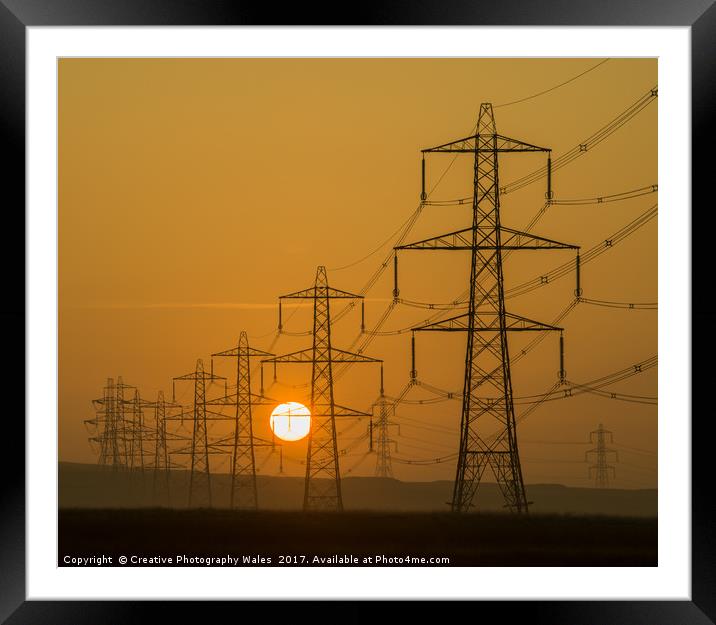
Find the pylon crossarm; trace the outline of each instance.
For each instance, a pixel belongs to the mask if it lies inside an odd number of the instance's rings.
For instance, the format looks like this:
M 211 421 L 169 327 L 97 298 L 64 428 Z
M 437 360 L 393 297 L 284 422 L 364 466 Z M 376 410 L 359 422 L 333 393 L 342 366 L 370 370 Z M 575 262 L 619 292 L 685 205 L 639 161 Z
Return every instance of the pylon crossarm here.
M 230 406 L 236 404 L 236 393 L 228 396 L 224 396 L 205 401 L 207 406 Z
M 363 299 L 364 296 L 352 293 L 331 287 L 325 286 L 318 287 L 314 286 L 289 294 L 279 296 L 279 299 L 315 299 L 317 296 L 322 298 L 327 297 L 333 299 Z
M 512 331 L 563 331 L 562 327 L 555 326 L 530 319 L 511 313 L 506 313 L 507 326 L 506 329 Z
M 471 330 L 475 332 L 495 332 L 501 330 L 499 313 L 488 311 L 484 313 L 477 313 L 476 318 L 477 324 L 473 328 L 469 327 L 470 312 L 466 313 L 411 329 L 413 331 L 464 331 Z M 563 328 L 539 322 L 511 313 L 505 313 L 505 330 L 512 331 L 562 331 Z
M 337 417 L 369 417 L 373 414 L 348 407 L 335 404 L 333 406 L 333 412 L 332 416 Z M 325 408 L 330 412 L 330 405 L 326 404 L 322 405 L 317 403 L 313 408 Z M 323 416 L 331 416 L 329 415 L 320 415 Z
M 471 227 L 444 234 L 407 244 L 395 247 L 395 250 L 421 249 L 436 250 L 473 250 L 473 245 L 472 238 L 473 228 Z
M 542 147 L 519 140 L 498 134 L 496 134 L 497 150 L 499 152 L 551 152 L 551 148 Z
M 412 331 L 464 331 L 468 329 L 469 313 L 465 313 L 457 316 L 413 328 Z
M 503 249 L 517 250 L 522 249 L 580 249 L 580 246 L 556 241 L 525 232 L 521 232 L 507 227 L 501 227 L 500 230 L 502 241 L 500 247 Z
M 191 448 L 192 447 L 188 447 L 183 449 L 177 450 L 172 450 L 170 455 L 193 455 L 194 453 Z M 228 452 L 211 449 L 212 445 L 211 443 L 208 443 L 206 452 L 210 455 L 226 454 Z
M 233 347 L 235 348 L 211 354 L 212 357 L 270 357 L 276 354 L 249 347 Z
M 207 406 L 205 409 L 206 415 L 206 420 L 235 420 L 235 415 L 233 414 L 229 415 L 209 409 Z M 208 407 L 208 401 L 207 404 Z
M 271 442 L 258 442 L 255 438 L 253 442 L 241 443 L 236 443 L 233 436 L 209 443 L 208 446 L 210 448 L 214 447 L 219 448 L 231 448 L 246 447 L 246 448 L 262 446 L 273 446 Z
M 265 363 L 313 363 L 313 351 L 311 347 L 307 349 L 302 350 L 261 360 L 262 365 Z
M 204 372 L 200 375 L 194 372 L 180 376 L 177 376 L 173 378 L 175 381 L 186 380 L 190 380 L 194 381 L 202 379 L 206 381 L 207 380 L 226 380 L 225 376 L 220 376 L 210 373 Z
M 301 363 L 305 364 L 335 362 L 339 363 L 350 362 L 360 363 L 361 362 L 382 362 L 382 360 L 343 350 L 331 348 L 329 357 L 321 356 L 314 359 L 314 352 L 312 348 L 307 349 L 263 360 L 262 363 Z
M 453 250 L 457 251 L 488 250 L 497 249 L 494 228 L 478 228 L 479 235 L 477 244 L 473 245 L 473 233 L 476 228 L 470 227 L 403 245 L 393 248 L 397 250 Z M 580 246 L 560 242 L 524 232 L 500 226 L 501 241 L 499 247 L 503 250 L 532 250 L 555 249 L 580 249 Z
M 206 401 L 206 405 L 219 406 L 235 406 L 237 399 L 237 393 L 232 393 L 232 394 Z M 252 406 L 265 405 L 270 405 L 279 401 L 266 396 L 253 393 L 250 394 Z
M 383 359 L 374 358 L 357 353 L 339 349 L 331 347 L 331 356 L 332 362 L 383 362 Z M 334 358 L 334 354 L 338 356 L 338 358 Z
M 550 148 L 541 147 L 497 134 L 485 135 L 481 135 L 477 134 L 440 145 L 422 150 L 422 154 L 429 153 L 472 153 L 472 154 L 484 152 L 551 152 Z M 489 147 L 480 147 L 485 145 L 489 145 Z M 491 140 L 494 139 L 494 146 Z M 486 144 L 487 140 L 491 143 Z

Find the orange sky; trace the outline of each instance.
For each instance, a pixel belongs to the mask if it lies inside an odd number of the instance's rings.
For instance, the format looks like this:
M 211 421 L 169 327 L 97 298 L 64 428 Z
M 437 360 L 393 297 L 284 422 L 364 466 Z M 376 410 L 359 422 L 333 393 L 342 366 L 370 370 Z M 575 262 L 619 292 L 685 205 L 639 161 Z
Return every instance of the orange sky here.
M 613 59 L 571 83 L 526 102 L 497 107 L 558 85 L 599 62 L 591 59 L 62 59 L 59 63 L 59 423 L 61 461 L 95 462 L 83 420 L 92 416 L 91 400 L 101 395 L 105 378 L 121 375 L 151 400 L 160 388 L 171 394 L 171 378 L 193 370 L 196 359 L 233 346 L 244 328 L 253 346 L 267 350 L 276 334 L 276 296 L 312 285 L 317 265 L 325 264 L 332 287 L 358 292 L 389 253 L 390 243 L 357 265 L 338 270 L 377 249 L 416 209 L 420 188 L 420 149 L 465 136 L 474 125 L 481 101 L 494 103 L 498 133 L 552 148 L 555 159 L 606 124 L 657 83 L 657 62 L 650 59 Z M 525 481 L 589 485 L 584 457 L 588 432 L 603 422 L 622 447 L 615 487 L 656 486 L 657 407 L 584 395 L 541 405 L 518 428 Z M 657 354 L 657 311 L 623 310 L 581 304 L 564 320 L 567 378 L 581 383 L 623 369 Z M 655 102 L 591 151 L 554 174 L 556 199 L 608 195 L 657 183 L 657 106 Z M 584 297 L 627 302 L 657 302 L 657 222 L 653 221 L 582 269 Z M 639 216 L 657 201 L 656 193 L 612 204 L 550 207 L 533 232 L 590 248 Z M 427 405 L 402 405 L 397 411 L 399 457 L 412 460 L 448 455 L 457 449 L 460 402 L 450 401 Z M 468 287 L 469 253 L 404 253 L 399 260 L 401 297 L 427 302 L 449 302 Z M 464 362 L 464 334 L 430 333 L 416 338 L 419 378 L 442 389 L 461 390 Z M 545 392 L 558 378 L 558 338 L 551 335 L 512 368 L 515 397 Z M 507 302 L 508 311 L 549 323 L 574 298 L 572 275 Z M 386 393 L 396 396 L 408 381 L 410 333 L 374 339 L 365 353 L 385 360 Z M 343 475 L 373 475 L 376 456 L 367 454 L 366 421 L 349 420 L 338 425 Z M 378 393 L 376 368 L 359 364 L 336 384 L 337 403 L 367 410 Z M 505 261 L 506 289 L 573 258 L 570 252 L 519 252 Z M 471 225 L 468 206 L 426 207 L 407 240 L 416 240 Z M 501 198 L 502 225 L 522 229 L 544 202 L 544 181 Z M 454 162 L 431 198 L 447 199 L 471 194 L 472 160 L 467 155 Z M 308 401 L 305 390 L 290 388 L 310 380 L 310 367 L 285 366 L 268 394 L 279 400 Z M 392 272 L 388 269 L 366 296 L 366 322 L 371 328 L 391 301 Z M 408 480 L 454 479 L 454 462 L 423 467 L 394 464 L 395 477 Z M 500 181 L 508 182 L 544 164 L 541 155 L 507 155 L 500 159 Z M 637 395 L 656 396 L 658 371 L 653 369 L 608 389 Z M 358 336 L 360 317 L 356 310 L 334 325 L 334 346 L 348 348 Z M 391 330 L 417 324 L 432 312 L 399 305 L 382 329 Z M 284 448 L 286 473 L 302 476 L 305 441 Z M 281 353 L 310 346 L 310 336 L 281 336 L 272 350 Z M 452 158 L 437 154 L 428 161 L 428 184 L 432 188 Z M 310 329 L 310 309 L 300 308 L 285 327 L 296 332 Z M 255 410 L 256 434 L 268 437 L 268 409 Z M 276 474 L 279 458 L 258 454 L 262 474 Z M 232 376 L 234 361 L 216 362 L 217 373 Z M 190 402 L 192 388 L 178 385 L 179 399 Z M 510 338 L 513 355 L 530 340 Z M 412 390 L 409 399 L 430 398 L 422 388 Z M 517 418 L 529 406 L 516 405 Z

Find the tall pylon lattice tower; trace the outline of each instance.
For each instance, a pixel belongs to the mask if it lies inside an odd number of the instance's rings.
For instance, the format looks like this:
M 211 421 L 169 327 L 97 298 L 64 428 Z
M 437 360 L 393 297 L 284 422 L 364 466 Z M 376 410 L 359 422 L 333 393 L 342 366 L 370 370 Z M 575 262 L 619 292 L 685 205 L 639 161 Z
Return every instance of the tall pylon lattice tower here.
M 383 362 L 377 359 L 332 347 L 331 334 L 330 301 L 334 299 L 358 299 L 363 300 L 363 296 L 329 287 L 325 266 L 318 266 L 314 285 L 309 288 L 279 297 L 279 330 L 281 330 L 281 301 L 285 299 L 304 299 L 313 300 L 313 347 L 307 349 L 263 360 L 262 363 L 300 363 L 312 365 L 310 410 L 311 424 L 308 441 L 303 510 L 320 510 L 343 511 L 343 506 L 336 429 L 336 417 L 368 417 L 371 414 L 338 405 L 334 398 L 333 363 L 358 363 Z
M 190 456 L 190 467 L 188 493 L 188 506 L 212 507 L 211 474 L 209 458 L 210 454 L 207 423 L 206 394 L 207 382 L 226 379 L 205 371 L 202 359 L 197 359 L 195 372 L 175 377 L 173 382 L 190 380 L 194 382 L 193 425 Z M 173 403 L 176 395 L 173 391 Z
M 615 479 L 616 475 L 616 470 L 614 466 L 608 463 L 613 459 L 614 462 L 618 462 L 618 454 L 617 450 L 607 447 L 607 442 L 613 443 L 613 434 L 611 431 L 604 429 L 603 425 L 599 424 L 598 428 L 590 433 L 590 443 L 597 445 L 585 453 L 585 459 L 588 463 L 592 457 L 593 463 L 589 468 L 589 475 L 590 479 L 594 474 L 596 488 L 609 488 L 610 484 L 610 476 Z
M 507 153 L 552 152 L 548 149 L 497 134 L 492 105 L 484 102 L 480 107 L 476 134 L 422 151 L 423 184 L 421 199 L 425 202 L 425 155 L 431 153 L 464 153 L 474 155 L 472 227 L 396 247 L 396 285 L 394 293 L 397 298 L 397 250 L 461 250 L 471 252 L 468 311 L 464 314 L 416 327 L 413 331 L 463 331 L 467 333 L 460 440 L 451 509 L 456 512 L 468 512 L 487 467 L 493 473 L 508 510 L 527 514 L 528 508 L 518 449 L 507 336 L 509 331 L 562 331 L 562 329 L 507 312 L 505 306 L 503 252 L 510 250 L 550 250 L 579 249 L 578 247 L 505 227 L 501 225 L 498 155 Z M 551 198 L 551 158 L 547 157 L 547 199 Z M 411 376 L 415 378 L 415 366 Z
M 241 509 L 258 509 L 258 495 L 256 479 L 255 446 L 270 444 L 256 439 L 253 433 L 252 406 L 267 403 L 263 398 L 255 395 L 251 391 L 250 362 L 251 357 L 267 358 L 275 355 L 249 346 L 247 333 L 242 330 L 237 347 L 213 354 L 212 357 L 233 357 L 237 359 L 236 392 L 233 397 L 222 398 L 224 406 L 229 403 L 235 406 L 235 413 L 233 439 L 230 443 L 232 448 L 231 467 L 230 507 Z

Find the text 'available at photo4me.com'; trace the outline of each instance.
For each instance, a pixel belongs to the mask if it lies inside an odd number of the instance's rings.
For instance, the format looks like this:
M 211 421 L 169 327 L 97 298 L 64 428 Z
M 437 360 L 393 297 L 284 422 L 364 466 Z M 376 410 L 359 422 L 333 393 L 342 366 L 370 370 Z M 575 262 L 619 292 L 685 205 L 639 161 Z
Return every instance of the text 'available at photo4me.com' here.
M 207 556 L 191 554 L 178 554 L 174 556 L 129 554 L 120 556 L 96 555 L 89 556 L 63 555 L 60 561 L 60 566 L 82 567 L 131 566 L 185 566 L 240 567 L 263 566 L 429 566 L 450 565 L 450 558 L 443 556 L 424 556 L 405 554 L 401 555 L 391 554 L 357 555 L 350 554 L 294 555 L 263 556 L 259 554 L 243 554 L 237 555 Z

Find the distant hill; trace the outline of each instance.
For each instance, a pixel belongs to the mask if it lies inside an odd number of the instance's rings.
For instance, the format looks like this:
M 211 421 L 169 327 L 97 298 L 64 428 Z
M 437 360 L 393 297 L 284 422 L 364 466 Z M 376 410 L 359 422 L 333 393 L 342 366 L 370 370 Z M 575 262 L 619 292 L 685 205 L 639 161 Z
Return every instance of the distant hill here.
M 121 508 L 166 505 L 166 500 L 158 501 L 152 498 L 152 472 L 147 472 L 143 479 L 139 473 L 114 472 L 106 467 L 84 464 L 59 462 L 59 503 L 61 508 Z M 612 516 L 657 517 L 657 489 L 635 490 L 580 488 L 554 484 L 528 484 L 527 493 L 531 512 L 542 514 L 608 515 Z M 344 506 L 346 510 L 409 511 L 446 511 L 452 494 L 452 482 L 446 480 L 427 482 L 405 482 L 389 478 L 365 477 L 347 477 L 342 480 Z M 303 499 L 303 478 L 290 477 L 258 476 L 259 505 L 264 510 L 289 510 L 301 508 Z M 502 498 L 495 483 L 483 483 L 475 500 L 476 510 L 489 511 L 504 510 Z M 188 471 L 171 471 L 170 492 L 170 504 L 174 507 L 184 507 L 187 496 Z M 216 473 L 212 478 L 212 496 L 216 508 L 228 507 L 230 476 Z

